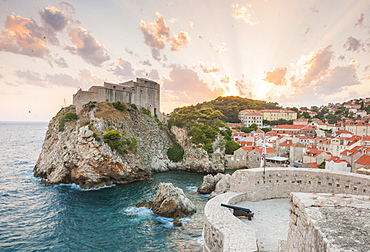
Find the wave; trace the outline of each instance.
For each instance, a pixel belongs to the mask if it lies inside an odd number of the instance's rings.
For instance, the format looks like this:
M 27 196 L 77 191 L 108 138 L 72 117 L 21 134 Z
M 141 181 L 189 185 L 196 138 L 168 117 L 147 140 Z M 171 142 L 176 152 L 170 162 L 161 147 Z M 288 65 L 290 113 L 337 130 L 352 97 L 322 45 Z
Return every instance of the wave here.
M 71 187 L 69 188 L 81 191 L 90 191 L 99 190 L 107 188 L 110 188 L 116 186 L 115 184 L 109 185 L 104 185 L 100 187 L 94 188 L 84 189 L 79 186 L 79 185 L 72 183 L 74 184 L 60 184 L 52 186 L 53 187 L 55 188 L 60 187 Z
M 197 192 L 198 187 L 194 186 L 186 186 L 187 190 L 195 192 Z
M 150 216 L 154 214 L 152 210 L 148 208 L 144 207 L 128 207 L 123 210 L 124 214 L 129 215 L 127 216 L 132 216 L 145 217 Z

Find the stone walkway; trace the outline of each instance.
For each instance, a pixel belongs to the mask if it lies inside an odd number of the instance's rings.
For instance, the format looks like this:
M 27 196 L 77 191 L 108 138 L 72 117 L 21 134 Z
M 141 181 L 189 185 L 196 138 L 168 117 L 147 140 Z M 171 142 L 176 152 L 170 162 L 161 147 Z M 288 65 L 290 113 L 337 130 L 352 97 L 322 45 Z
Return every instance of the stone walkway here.
M 256 231 L 256 236 L 258 243 L 259 251 L 262 252 L 278 251 L 278 240 L 287 240 L 288 231 L 289 225 L 289 198 L 283 198 L 281 199 L 277 199 L 265 200 L 257 202 L 244 201 L 237 204 L 239 206 L 251 209 L 254 214 L 254 216 L 250 222 L 248 219 L 240 219 L 245 222 L 245 223 Z

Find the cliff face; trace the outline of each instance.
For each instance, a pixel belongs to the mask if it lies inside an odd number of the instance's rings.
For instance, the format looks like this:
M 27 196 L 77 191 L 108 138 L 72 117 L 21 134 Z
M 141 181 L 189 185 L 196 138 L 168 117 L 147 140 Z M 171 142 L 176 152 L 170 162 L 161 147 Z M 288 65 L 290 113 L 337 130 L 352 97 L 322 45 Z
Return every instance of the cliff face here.
M 167 131 L 160 121 L 129 106 L 120 111 L 108 103 L 92 103 L 84 107 L 76 119 L 75 108 L 71 106 L 63 109 L 50 121 L 40 156 L 34 169 L 34 175 L 41 178 L 43 183 L 49 185 L 64 183 L 74 183 L 84 188 L 89 188 L 116 183 L 129 182 L 150 177 L 152 172 L 159 172 L 178 169 L 185 170 L 192 170 L 202 172 L 216 172 L 224 168 L 215 164 L 208 159 L 207 153 L 201 149 L 196 149 L 185 145 L 183 162 L 175 163 L 169 160 L 167 156 L 167 150 L 172 144 Z M 175 135 L 186 139 L 186 132 L 178 133 L 175 129 Z

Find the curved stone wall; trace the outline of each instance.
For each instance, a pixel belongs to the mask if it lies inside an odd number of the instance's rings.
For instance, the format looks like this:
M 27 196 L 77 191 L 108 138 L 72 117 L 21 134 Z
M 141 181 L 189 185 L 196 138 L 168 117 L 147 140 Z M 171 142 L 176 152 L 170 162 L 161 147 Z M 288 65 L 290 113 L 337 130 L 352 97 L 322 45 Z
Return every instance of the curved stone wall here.
M 320 169 L 288 168 L 266 168 L 265 175 L 262 168 L 255 168 L 257 169 L 239 170 L 234 173 L 231 179 L 231 191 L 236 192 L 242 192 L 247 194 L 248 201 L 259 201 L 265 199 L 280 198 L 289 197 L 291 192 L 326 193 L 342 194 L 365 195 L 370 195 L 370 176 L 351 173 L 342 173 L 329 171 Z
M 221 203 L 228 204 L 234 204 L 245 200 L 254 201 L 258 201 L 266 199 L 289 197 L 291 192 L 323 193 L 365 195 L 370 195 L 370 176 L 350 173 L 342 173 L 327 171 L 328 170 L 293 168 L 266 168 L 265 173 L 263 168 L 237 170 L 232 176 L 231 181 L 231 192 L 215 197 L 206 204 L 205 209 L 205 215 L 203 233 L 204 247 L 204 251 L 258 251 L 256 238 L 253 230 L 244 223 L 232 215 L 231 210 L 221 206 Z

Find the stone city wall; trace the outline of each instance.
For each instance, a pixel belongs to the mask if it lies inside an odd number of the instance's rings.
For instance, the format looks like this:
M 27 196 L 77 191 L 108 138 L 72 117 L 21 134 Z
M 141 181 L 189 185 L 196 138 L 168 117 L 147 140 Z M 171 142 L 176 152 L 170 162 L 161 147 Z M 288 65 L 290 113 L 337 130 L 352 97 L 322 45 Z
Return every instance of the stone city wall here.
M 206 204 L 205 209 L 204 227 L 203 229 L 204 251 L 258 251 L 255 232 L 244 223 L 232 215 L 230 210 L 221 206 L 221 203 L 228 204 L 235 204 L 241 201 L 247 200 L 252 201 L 258 201 L 266 199 L 289 197 L 291 192 L 324 193 L 364 195 L 370 195 L 370 176 L 350 173 L 344 173 L 330 172 L 323 170 L 296 168 L 266 168 L 265 175 L 262 167 L 256 169 L 237 170 L 232 176 L 231 181 L 231 192 L 215 197 Z
M 259 201 L 265 199 L 280 198 L 289 197 L 291 192 L 327 193 L 341 194 L 370 195 L 370 176 L 351 173 L 343 173 L 330 171 L 322 169 L 298 168 L 266 168 L 265 176 L 263 173 L 263 168 L 255 168 L 257 169 L 239 170 L 234 173 L 231 179 L 231 186 L 230 190 L 234 192 L 241 192 L 246 193 L 249 201 Z
M 292 193 L 290 201 L 290 218 L 287 243 L 286 244 L 286 251 L 313 251 L 317 252 L 338 251 L 370 251 L 369 235 L 370 215 L 370 196 L 359 196 L 343 194 L 330 194 Z

